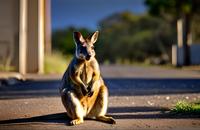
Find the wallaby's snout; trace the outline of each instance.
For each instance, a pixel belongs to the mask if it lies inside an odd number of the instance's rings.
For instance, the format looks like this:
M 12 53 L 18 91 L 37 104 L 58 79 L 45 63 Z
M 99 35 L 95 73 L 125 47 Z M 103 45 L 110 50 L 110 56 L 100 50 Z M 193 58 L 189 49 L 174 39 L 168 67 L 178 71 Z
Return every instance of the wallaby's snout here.
M 86 55 L 86 60 L 90 60 L 90 59 L 92 55 L 93 54 L 88 53 L 87 57 Z

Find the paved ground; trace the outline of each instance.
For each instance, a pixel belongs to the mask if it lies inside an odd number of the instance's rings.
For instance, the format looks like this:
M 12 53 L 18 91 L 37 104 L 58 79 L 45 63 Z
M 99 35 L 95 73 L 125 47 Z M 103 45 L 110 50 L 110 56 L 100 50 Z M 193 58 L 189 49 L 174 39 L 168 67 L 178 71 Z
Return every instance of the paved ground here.
M 162 130 L 164 129 L 169 130 L 173 129 L 182 130 L 200 130 L 200 115 L 190 116 L 192 115 L 174 115 L 169 113 L 169 109 L 173 107 L 176 102 L 180 100 L 185 100 L 191 102 L 200 100 L 200 72 L 194 71 L 185 71 L 152 67 L 133 67 L 127 66 L 123 67 L 119 66 L 102 66 L 102 72 L 105 78 L 106 83 L 109 87 L 110 93 L 108 114 L 112 116 L 116 119 L 117 123 L 116 125 L 111 125 L 91 120 L 86 120 L 85 123 L 77 126 L 68 126 L 69 120 L 65 114 L 64 106 L 62 106 L 58 92 L 59 81 L 60 75 L 51 75 L 45 76 L 27 75 L 26 77 L 33 80 L 26 81 L 15 85 L 5 86 L 0 86 L 0 130 L 9 129 L 15 129 L 24 130 L 29 129 L 33 130 L 48 129 L 48 130 L 55 129 L 142 129 Z

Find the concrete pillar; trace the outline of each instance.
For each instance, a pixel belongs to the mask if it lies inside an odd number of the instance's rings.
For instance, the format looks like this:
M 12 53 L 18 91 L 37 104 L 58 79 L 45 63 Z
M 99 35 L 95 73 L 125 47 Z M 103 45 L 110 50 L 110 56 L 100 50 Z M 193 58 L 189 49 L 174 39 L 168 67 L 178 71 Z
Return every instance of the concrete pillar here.
M 2 0 L 0 3 L 0 15 L 2 19 L 0 21 L 0 60 L 0 65 L 2 64 L 6 66 L 12 65 L 15 70 L 13 70 L 22 73 L 20 74 L 33 73 L 43 73 L 44 67 L 44 50 L 45 46 L 51 49 L 51 33 L 50 4 L 51 0 Z
M 176 45 L 172 45 L 172 65 L 177 66 L 181 66 L 184 64 L 184 60 L 183 57 L 184 59 L 183 54 L 183 47 L 179 47 Z
M 38 26 L 38 0 L 27 0 L 28 4 L 28 9 L 27 13 L 28 17 L 28 22 L 27 29 L 28 27 L 27 36 L 27 68 L 27 73 L 37 73 L 39 69 L 38 66 L 38 47 L 38 31 L 39 33 Z
M 182 17 L 177 20 L 177 34 L 178 44 L 178 48 L 182 49 L 182 53 L 180 54 L 183 54 L 179 57 L 183 58 L 183 64 L 180 64 L 180 66 L 185 65 L 190 65 L 190 46 L 192 42 L 190 28 L 190 19 L 189 15 L 185 14 Z
M 177 22 L 177 35 L 178 47 L 183 47 L 183 20 L 182 19 L 178 19 Z
M 38 35 L 38 51 L 39 49 L 38 54 L 38 71 L 39 73 L 43 73 L 44 71 L 44 51 L 45 35 L 45 0 L 39 0 L 38 3 L 38 26 L 39 24 L 38 28 L 39 26 Z
M 30 73 L 43 73 L 44 67 L 44 52 L 45 34 L 45 16 L 46 18 L 45 11 L 45 0 L 28 0 L 28 37 L 27 44 L 28 42 L 27 60 L 27 72 Z
M 51 54 L 52 49 L 51 38 L 51 0 L 45 0 L 45 11 L 44 9 L 45 13 L 45 23 L 44 27 L 45 25 L 45 31 L 44 29 L 45 33 L 45 40 L 44 38 L 45 42 L 45 53 L 47 54 Z
M 19 25 L 20 23 L 19 28 L 19 71 L 21 74 L 25 74 L 26 72 L 26 60 L 27 56 L 26 58 L 27 46 L 27 0 L 20 0 L 20 15 L 19 15 L 20 17 L 19 22 L 20 20 Z
M 178 60 L 177 62 L 178 58 L 177 53 L 178 48 L 177 45 L 172 45 L 172 65 L 177 66 L 178 64 Z

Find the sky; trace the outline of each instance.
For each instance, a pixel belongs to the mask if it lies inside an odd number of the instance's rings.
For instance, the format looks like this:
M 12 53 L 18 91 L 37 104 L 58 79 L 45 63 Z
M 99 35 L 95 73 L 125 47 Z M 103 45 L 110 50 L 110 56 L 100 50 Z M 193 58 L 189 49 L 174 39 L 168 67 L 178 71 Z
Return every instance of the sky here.
M 85 27 L 94 30 L 96 29 L 99 21 L 108 16 L 114 13 L 125 11 L 129 11 L 133 12 L 137 14 L 141 14 L 145 12 L 146 8 L 144 4 L 144 0 L 52 0 L 51 6 L 52 10 L 51 12 L 52 24 L 52 28 L 53 30 L 65 28 L 70 26 L 81 27 Z

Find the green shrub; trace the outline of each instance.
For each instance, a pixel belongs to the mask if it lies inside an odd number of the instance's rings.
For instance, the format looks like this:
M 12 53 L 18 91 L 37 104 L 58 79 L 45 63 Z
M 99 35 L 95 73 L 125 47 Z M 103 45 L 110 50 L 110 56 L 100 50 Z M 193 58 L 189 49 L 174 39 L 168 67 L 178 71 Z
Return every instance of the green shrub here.
M 196 114 L 200 114 L 200 102 L 194 103 L 189 103 L 185 101 L 181 101 L 177 102 L 175 106 L 172 110 L 172 112 L 184 114 L 192 114 L 192 113 Z
M 45 57 L 44 64 L 44 70 L 46 74 L 63 74 L 67 67 L 69 63 L 72 56 L 68 55 L 69 56 L 65 56 L 58 52 L 54 52 L 50 55 L 46 55 Z

